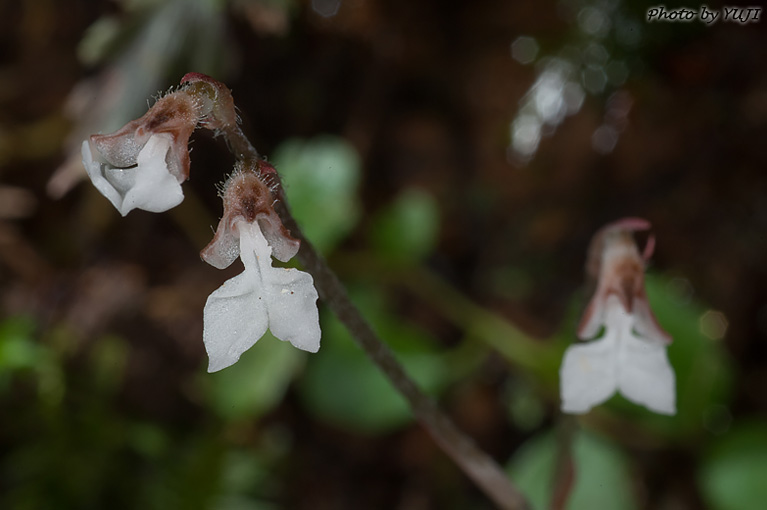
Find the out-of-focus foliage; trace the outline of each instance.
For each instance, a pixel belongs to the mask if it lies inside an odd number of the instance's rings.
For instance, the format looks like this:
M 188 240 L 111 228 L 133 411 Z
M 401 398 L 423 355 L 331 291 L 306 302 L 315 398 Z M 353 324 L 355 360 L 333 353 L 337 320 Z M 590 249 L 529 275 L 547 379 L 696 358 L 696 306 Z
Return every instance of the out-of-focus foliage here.
M 360 166 L 359 157 L 353 147 L 342 139 L 330 136 L 324 136 L 309 140 L 292 139 L 285 142 L 278 147 L 274 155 L 274 162 L 281 176 L 292 212 L 308 239 L 322 252 L 329 252 L 356 224 L 360 215 L 360 209 L 357 194 L 360 177 Z
M 371 362 L 354 342 L 341 323 L 334 317 L 326 315 L 323 324 L 323 355 L 308 365 L 306 373 L 301 381 L 301 391 L 308 408 L 323 420 L 365 433 L 383 433 L 401 425 L 412 417 L 405 401 L 378 370 L 371 370 Z M 352 294 L 366 317 L 381 336 L 386 338 L 407 371 L 426 392 L 433 393 L 444 387 L 448 379 L 448 367 L 445 363 L 445 354 L 437 349 L 434 340 L 417 328 L 395 319 L 386 305 L 384 296 L 374 291 L 361 290 Z
M 409 189 L 400 193 L 389 206 L 378 214 L 371 228 L 372 247 L 382 256 L 394 262 L 402 261 L 414 263 L 418 261 L 433 250 L 439 233 L 439 209 L 434 197 L 423 191 L 416 189 Z
M 125 373 L 126 343 L 118 337 L 102 337 L 88 359 L 76 360 L 60 349 L 72 341 L 71 333 L 59 332 L 57 338 L 40 335 L 30 321 L 8 320 L 0 324 L 0 403 L 3 407 L 4 432 L 22 447 L 13 448 L 0 460 L 0 473 L 4 481 L 4 489 L 0 496 L 0 507 L 5 508 L 172 508 L 262 508 L 254 494 L 268 495 L 268 486 L 275 484 L 266 473 L 268 465 L 283 454 L 278 447 L 265 447 L 258 453 L 234 450 L 220 434 L 220 426 L 212 423 L 190 432 L 169 425 L 127 416 L 117 406 L 121 380 Z M 67 369 L 74 362 L 80 367 L 77 373 Z
M 570 510 L 588 510 L 596 508 L 606 508 L 626 510 L 633 510 L 639 508 L 633 493 L 630 464 L 627 456 L 616 444 L 587 432 L 577 432 L 572 443 L 572 456 L 575 473 L 574 486 L 566 508 Z M 518 449 L 508 464 L 508 471 L 519 487 L 529 498 L 534 509 L 548 508 L 552 495 L 552 483 L 555 477 L 559 451 L 556 434 L 549 432 L 531 438 Z
M 767 484 L 765 484 L 765 467 L 767 463 L 767 426 L 762 422 L 754 421 L 737 425 L 722 438 L 714 442 L 704 460 L 700 470 L 699 483 L 713 510 L 756 510 L 762 508 L 767 500 Z
M 291 345 L 276 338 L 268 331 L 257 344 L 257 349 L 252 348 L 244 353 L 238 362 L 228 369 L 210 375 L 206 374 L 200 377 L 200 384 L 205 387 L 210 406 L 225 420 L 244 420 L 255 419 L 272 409 L 284 395 L 296 372 L 304 365 L 306 354 Z

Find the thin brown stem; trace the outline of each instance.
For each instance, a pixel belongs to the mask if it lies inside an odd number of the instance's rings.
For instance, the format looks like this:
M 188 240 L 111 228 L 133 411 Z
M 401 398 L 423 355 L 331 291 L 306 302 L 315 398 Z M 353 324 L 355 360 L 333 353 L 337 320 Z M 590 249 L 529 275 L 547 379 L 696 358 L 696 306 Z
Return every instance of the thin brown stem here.
M 239 160 L 256 160 L 260 159 L 259 153 L 243 133 L 239 124 L 234 124 L 224 128 L 222 133 L 226 139 L 230 152 Z
M 574 436 L 577 430 L 577 424 L 575 418 L 569 415 L 562 415 L 557 436 L 557 453 L 553 484 L 552 496 L 550 504 L 550 510 L 564 510 L 566 507 L 575 484 L 576 478 L 576 473 L 573 455 L 573 448 Z

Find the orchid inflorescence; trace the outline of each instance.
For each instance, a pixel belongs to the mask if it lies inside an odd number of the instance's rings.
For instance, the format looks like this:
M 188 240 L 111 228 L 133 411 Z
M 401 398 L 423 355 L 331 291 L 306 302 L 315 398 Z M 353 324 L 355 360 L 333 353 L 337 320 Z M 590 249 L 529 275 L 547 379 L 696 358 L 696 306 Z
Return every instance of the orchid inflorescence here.
M 181 184 L 189 177 L 190 164 L 188 144 L 191 133 L 199 126 L 224 134 L 238 162 L 222 188 L 223 214 L 212 241 L 201 251 L 202 260 L 219 269 L 228 268 L 239 256 L 245 271 L 226 282 L 208 297 L 204 310 L 204 343 L 209 356 L 209 371 L 214 372 L 232 365 L 269 330 L 278 338 L 308 352 L 318 352 L 321 336 L 317 304 L 318 296 L 312 276 L 296 269 L 272 267 L 272 257 L 286 263 L 297 254 L 301 243 L 284 226 L 274 206 L 283 197 L 278 172 L 258 154 L 240 133 L 231 92 L 225 85 L 205 75 L 190 73 L 182 79 L 181 86 L 158 100 L 145 115 L 109 135 L 93 135 L 82 144 L 83 163 L 95 187 L 125 216 L 135 208 L 158 213 L 175 207 L 184 200 Z M 644 267 L 654 248 L 653 236 L 641 255 L 631 233 L 651 227 L 647 221 L 631 217 L 607 225 L 595 235 L 590 251 L 588 269 L 598 286 L 578 329 L 579 338 L 591 342 L 567 348 L 560 370 L 560 386 L 563 412 L 580 414 L 605 401 L 617 391 L 630 400 L 661 414 L 675 414 L 675 378 L 665 350 L 672 338 L 659 326 L 648 303 L 644 285 Z
M 269 163 L 250 154 L 238 154 L 235 169 L 222 188 L 224 212 L 212 241 L 201 252 L 202 260 L 219 269 L 225 269 L 239 257 L 244 264 L 244 272 L 226 282 L 209 296 L 204 309 L 204 343 L 209 356 L 209 371 L 214 372 L 232 365 L 269 330 L 276 337 L 306 351 L 318 352 L 321 336 L 317 303 L 318 295 L 311 275 L 296 269 L 272 267 L 272 256 L 283 262 L 290 260 L 299 251 L 300 241 L 293 238 L 283 225 L 273 205 L 282 195 L 277 172 Z M 191 133 L 199 126 L 218 133 L 239 129 L 231 93 L 226 86 L 204 75 L 192 72 L 183 78 L 181 86 L 158 100 L 143 117 L 130 122 L 113 134 L 93 135 L 82 144 L 83 163 L 94 185 L 125 217 L 133 208 L 162 213 L 180 204 L 184 198 L 181 185 L 189 176 L 190 165 L 188 144 Z

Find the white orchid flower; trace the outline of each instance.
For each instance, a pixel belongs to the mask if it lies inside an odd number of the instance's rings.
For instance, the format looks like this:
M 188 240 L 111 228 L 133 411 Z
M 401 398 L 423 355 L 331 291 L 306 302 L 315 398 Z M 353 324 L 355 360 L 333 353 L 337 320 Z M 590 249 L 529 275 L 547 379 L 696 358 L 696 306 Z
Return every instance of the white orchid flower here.
M 210 103 L 199 99 L 182 89 L 160 98 L 144 116 L 128 123 L 114 133 L 94 135 L 82 144 L 83 165 L 96 188 L 125 216 L 133 209 L 141 209 L 153 212 L 163 212 L 179 204 L 185 198 L 180 186 L 189 176 L 189 160 L 188 141 L 198 122 L 206 118 L 212 107 Z
M 650 224 L 643 220 L 630 218 L 608 225 L 597 234 L 592 245 L 590 266 L 593 276 L 598 276 L 598 287 L 582 319 L 578 336 L 583 340 L 592 339 L 604 325 L 604 334 L 599 338 L 585 344 L 570 346 L 566 351 L 560 371 L 560 386 L 563 412 L 577 414 L 585 413 L 608 399 L 617 391 L 633 402 L 658 413 L 672 415 L 676 413 L 675 378 L 666 350 L 671 338 L 658 324 L 649 306 L 644 287 L 644 262 L 651 254 L 655 239 L 649 239 L 644 255 L 640 255 L 632 236 L 632 231 L 649 229 Z
M 203 338 L 209 357 L 208 372 L 214 372 L 232 365 L 270 329 L 274 336 L 308 352 L 319 351 L 321 333 L 316 302 L 318 298 L 311 275 L 296 269 L 274 268 L 271 263 L 272 249 L 261 231 L 258 222 L 249 222 L 240 218 L 233 227 L 239 235 L 239 255 L 245 267 L 243 273 L 229 280 L 210 295 L 205 305 Z

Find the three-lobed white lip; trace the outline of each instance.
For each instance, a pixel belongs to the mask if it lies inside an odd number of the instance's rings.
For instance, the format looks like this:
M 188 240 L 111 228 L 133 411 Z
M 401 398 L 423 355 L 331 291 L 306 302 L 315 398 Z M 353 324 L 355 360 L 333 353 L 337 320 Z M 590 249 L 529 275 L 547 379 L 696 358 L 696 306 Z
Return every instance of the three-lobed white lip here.
M 675 396 L 675 377 L 666 352 L 667 344 L 663 337 L 645 337 L 638 333 L 637 317 L 624 309 L 623 305 L 616 295 L 610 295 L 606 300 L 603 319 L 604 333 L 600 338 L 586 343 L 572 345 L 566 350 L 560 370 L 560 385 L 563 413 L 581 414 L 602 403 L 618 392 L 631 401 L 658 413 L 672 415 L 676 413 Z
M 214 372 L 235 364 L 242 354 L 256 343 L 269 328 L 276 338 L 290 343 L 301 350 L 315 352 L 319 351 L 321 335 L 317 305 L 318 296 L 311 275 L 293 268 L 272 268 L 272 249 L 263 234 L 257 220 L 251 223 L 240 219 L 234 228 L 239 234 L 239 254 L 244 266 L 244 272 L 227 281 L 209 296 L 204 309 L 204 321 L 203 340 L 209 356 L 209 372 Z

